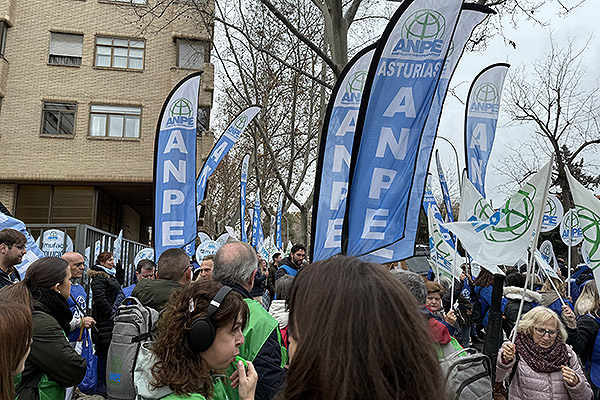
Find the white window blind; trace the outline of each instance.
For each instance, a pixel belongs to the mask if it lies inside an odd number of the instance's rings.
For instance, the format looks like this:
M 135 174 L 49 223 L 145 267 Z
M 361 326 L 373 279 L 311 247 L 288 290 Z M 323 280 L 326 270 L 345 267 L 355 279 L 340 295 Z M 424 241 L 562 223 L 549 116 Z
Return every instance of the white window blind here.
M 73 34 L 60 33 L 52 32 L 51 34 L 50 47 L 49 51 L 50 55 L 74 57 L 82 58 L 83 40 L 83 35 Z

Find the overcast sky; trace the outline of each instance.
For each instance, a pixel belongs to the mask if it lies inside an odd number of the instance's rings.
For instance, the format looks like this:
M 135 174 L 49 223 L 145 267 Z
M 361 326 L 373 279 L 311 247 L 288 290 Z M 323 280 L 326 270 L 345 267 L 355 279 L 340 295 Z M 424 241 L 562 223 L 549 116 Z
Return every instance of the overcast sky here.
M 574 39 L 576 49 L 582 48 L 590 36 L 592 37 L 589 49 L 584 55 L 582 61 L 583 67 L 586 72 L 586 83 L 591 86 L 597 85 L 600 56 L 600 32 L 593 31 L 600 20 L 600 8 L 597 0 L 587 0 L 584 4 L 564 17 L 556 14 L 559 9 L 554 0 L 544 7 L 538 19 L 549 22 L 549 26 L 543 27 L 521 17 L 518 28 L 513 28 L 505 15 L 503 22 L 505 37 L 516 43 L 516 49 L 505 42 L 504 38 L 499 36 L 493 39 L 485 51 L 465 54 L 459 64 L 450 87 L 455 86 L 464 81 L 470 82 L 458 86 L 456 92 L 462 101 L 466 99 L 470 84 L 476 75 L 485 67 L 496 62 L 507 62 L 511 65 L 508 74 L 522 64 L 527 64 L 542 59 L 549 48 L 549 33 L 552 29 L 553 40 L 562 47 L 570 39 Z M 509 194 L 506 189 L 497 187 L 507 181 L 506 177 L 500 175 L 494 168 L 510 150 L 506 146 L 510 143 L 527 140 L 533 137 L 533 125 L 523 125 L 516 127 L 505 126 L 509 120 L 501 106 L 500 117 L 496 133 L 496 137 L 489 164 L 486 181 L 486 192 L 495 207 L 501 206 Z M 460 169 L 464 168 L 464 105 L 454 97 L 448 94 L 441 120 L 439 134 L 451 140 L 457 148 L 459 155 Z M 456 173 L 456 163 L 454 154 L 447 143 L 438 140 L 435 147 L 440 149 L 445 170 Z M 434 188 L 439 187 L 437 178 L 434 174 L 433 183 Z M 568 5 L 578 3 L 579 0 L 562 1 Z

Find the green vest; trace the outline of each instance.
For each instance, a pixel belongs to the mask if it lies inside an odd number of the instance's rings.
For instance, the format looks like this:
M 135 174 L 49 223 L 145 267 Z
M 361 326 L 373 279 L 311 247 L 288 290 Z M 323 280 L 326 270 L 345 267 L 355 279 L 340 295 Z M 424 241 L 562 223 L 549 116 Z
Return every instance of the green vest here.
M 39 392 L 39 400 L 59 400 L 65 398 L 66 391 L 65 387 L 61 386 L 55 382 L 50 380 L 45 374 L 41 374 L 40 380 L 37 386 L 38 394 Z M 21 374 L 18 375 L 18 381 L 15 377 L 15 388 L 20 384 Z M 16 396 L 16 400 L 18 400 L 20 396 Z
M 173 393 L 161 399 L 164 400 L 180 400 L 178 399 L 186 400 L 190 400 L 188 399 L 195 400 L 206 400 L 206 398 L 200 394 L 195 393 L 191 393 L 186 395 L 177 395 Z
M 281 334 L 278 328 L 278 323 L 264 308 L 258 301 L 251 299 L 244 299 L 249 308 L 249 317 L 245 329 L 243 330 L 244 342 L 239 349 L 239 356 L 244 359 L 252 362 L 255 358 L 273 331 L 276 330 L 281 350 L 281 368 L 284 368 L 288 361 L 288 354 L 282 342 Z M 215 385 L 215 400 L 222 400 L 226 399 L 233 400 L 238 400 L 239 398 L 237 389 L 233 389 L 229 384 L 225 383 L 223 386 L 224 392 L 217 391 L 217 387 Z M 236 365 L 231 364 L 226 371 L 227 378 L 237 369 Z

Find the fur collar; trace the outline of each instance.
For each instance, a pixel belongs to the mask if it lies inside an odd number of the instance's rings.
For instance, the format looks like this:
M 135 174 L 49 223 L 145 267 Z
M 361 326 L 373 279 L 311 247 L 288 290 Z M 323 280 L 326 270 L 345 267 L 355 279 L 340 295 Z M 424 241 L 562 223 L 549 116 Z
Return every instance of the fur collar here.
M 521 300 L 523 292 L 523 288 L 511 286 L 503 288 L 503 293 L 506 298 L 510 300 Z M 525 301 L 530 302 L 535 302 L 539 304 L 542 300 L 542 295 L 536 292 L 526 289 L 525 294 Z

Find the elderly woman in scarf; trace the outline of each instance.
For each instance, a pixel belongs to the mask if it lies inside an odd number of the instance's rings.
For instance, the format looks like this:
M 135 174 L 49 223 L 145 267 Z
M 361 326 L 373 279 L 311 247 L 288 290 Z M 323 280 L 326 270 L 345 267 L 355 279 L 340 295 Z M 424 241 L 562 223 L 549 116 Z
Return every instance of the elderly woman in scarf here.
M 592 391 L 583 373 L 576 355 L 570 346 L 566 344 L 567 334 L 563 324 L 556 313 L 546 307 L 538 306 L 529 311 L 521 320 L 518 326 L 515 343 L 505 342 L 498 355 L 496 381 L 507 381 L 509 399 L 521 399 L 588 400 L 592 399 Z

